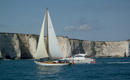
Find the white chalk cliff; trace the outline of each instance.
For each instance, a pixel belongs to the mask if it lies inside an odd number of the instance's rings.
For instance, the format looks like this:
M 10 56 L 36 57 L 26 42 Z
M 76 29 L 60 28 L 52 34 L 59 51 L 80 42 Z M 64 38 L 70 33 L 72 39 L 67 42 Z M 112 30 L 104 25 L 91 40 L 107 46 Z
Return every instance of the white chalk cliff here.
M 74 39 L 70 39 L 67 37 L 62 36 L 58 36 L 57 38 L 61 49 L 64 56 L 65 57 L 72 55 L 74 55 L 80 53 L 88 53 L 88 56 L 95 57 L 129 57 L 130 55 L 130 42 L 129 40 L 123 41 L 112 41 L 108 42 L 92 41 L 87 41 Z M 0 59 L 33 59 L 33 57 L 35 57 L 36 50 L 39 37 L 38 35 L 26 34 L 7 33 L 0 33 Z M 46 42 L 46 36 L 45 38 L 45 44 Z

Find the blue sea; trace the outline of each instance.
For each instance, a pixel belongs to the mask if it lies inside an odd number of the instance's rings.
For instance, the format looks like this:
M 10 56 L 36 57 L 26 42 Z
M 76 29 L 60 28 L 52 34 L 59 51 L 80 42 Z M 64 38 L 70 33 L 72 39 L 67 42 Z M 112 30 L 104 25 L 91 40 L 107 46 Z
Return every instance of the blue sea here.
M 77 64 L 64 66 L 48 67 L 44 67 L 36 65 L 33 61 L 34 60 L 0 60 L 1 64 L 0 65 L 0 80 L 130 80 L 130 57 L 126 58 L 96 58 L 96 62 L 98 63 L 92 64 Z

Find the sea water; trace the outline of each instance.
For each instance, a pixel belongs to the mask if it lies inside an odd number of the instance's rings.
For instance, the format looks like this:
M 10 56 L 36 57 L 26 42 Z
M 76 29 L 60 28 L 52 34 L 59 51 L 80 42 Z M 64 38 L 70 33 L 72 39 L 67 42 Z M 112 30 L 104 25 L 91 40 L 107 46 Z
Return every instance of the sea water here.
M 96 58 L 96 62 L 98 63 L 92 64 L 77 64 L 64 66 L 46 67 L 36 65 L 33 60 L 0 60 L 1 64 L 0 65 L 0 80 L 130 80 L 130 57 L 126 58 Z

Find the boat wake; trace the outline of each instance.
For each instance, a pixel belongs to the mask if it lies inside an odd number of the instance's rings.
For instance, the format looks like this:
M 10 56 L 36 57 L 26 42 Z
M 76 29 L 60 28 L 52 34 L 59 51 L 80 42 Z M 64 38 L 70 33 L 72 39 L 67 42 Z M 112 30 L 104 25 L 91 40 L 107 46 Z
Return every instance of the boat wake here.
M 130 64 L 130 62 L 96 62 L 98 63 L 94 63 L 97 64 Z
M 130 62 L 108 62 L 108 64 L 125 64 L 130 63 Z

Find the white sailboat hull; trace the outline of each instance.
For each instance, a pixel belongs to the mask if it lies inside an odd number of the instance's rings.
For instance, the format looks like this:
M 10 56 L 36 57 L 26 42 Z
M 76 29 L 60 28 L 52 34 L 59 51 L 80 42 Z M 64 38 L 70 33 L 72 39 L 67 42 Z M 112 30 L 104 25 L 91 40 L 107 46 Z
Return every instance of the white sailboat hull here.
M 37 65 L 44 66 L 61 66 L 66 65 L 70 65 L 70 63 L 63 63 L 65 64 L 60 63 L 54 64 L 50 63 L 46 63 L 35 61 L 34 61 Z

